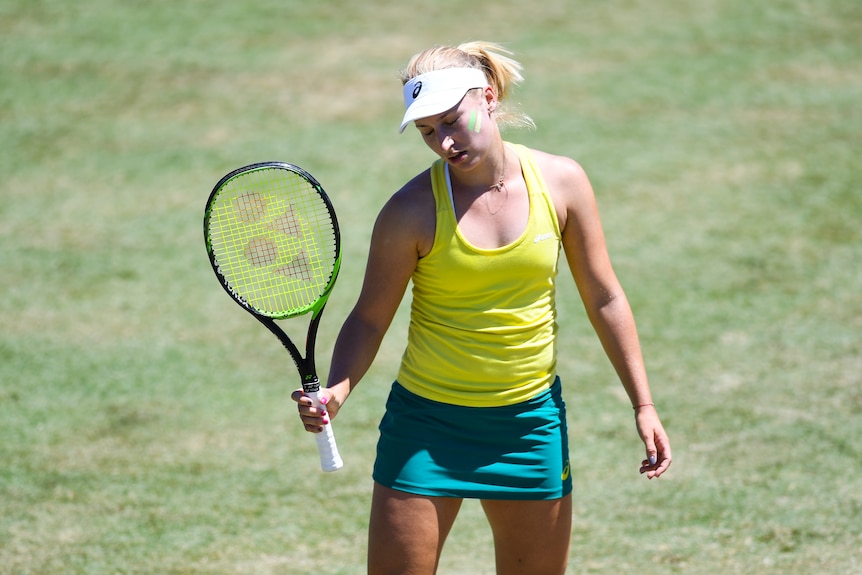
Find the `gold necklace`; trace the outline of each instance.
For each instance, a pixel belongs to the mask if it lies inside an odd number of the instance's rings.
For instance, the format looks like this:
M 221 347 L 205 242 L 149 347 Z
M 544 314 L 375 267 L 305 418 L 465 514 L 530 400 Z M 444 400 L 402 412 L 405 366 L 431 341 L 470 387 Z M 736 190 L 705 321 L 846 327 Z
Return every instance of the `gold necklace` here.
M 488 212 L 491 216 L 498 214 L 503 208 L 507 202 L 509 195 L 508 187 L 504 184 L 505 172 L 496 184 L 492 185 L 485 194 L 485 201 Z M 492 190 L 496 190 L 497 195 L 505 190 L 505 196 L 499 204 L 496 210 L 491 208 L 491 203 L 489 199 L 489 196 Z

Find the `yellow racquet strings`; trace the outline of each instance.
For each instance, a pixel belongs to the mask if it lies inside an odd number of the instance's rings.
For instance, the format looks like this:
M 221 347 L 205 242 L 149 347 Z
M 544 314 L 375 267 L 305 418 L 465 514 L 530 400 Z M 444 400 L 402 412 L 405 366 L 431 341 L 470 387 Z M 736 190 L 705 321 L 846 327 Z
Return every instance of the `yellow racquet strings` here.
M 227 282 L 229 287 L 259 313 L 276 318 L 289 317 L 307 312 L 316 301 L 326 294 L 338 258 L 336 232 L 328 207 L 313 185 L 300 175 L 285 169 L 269 167 L 240 174 L 224 184 L 212 202 L 208 227 L 211 247 L 218 270 Z

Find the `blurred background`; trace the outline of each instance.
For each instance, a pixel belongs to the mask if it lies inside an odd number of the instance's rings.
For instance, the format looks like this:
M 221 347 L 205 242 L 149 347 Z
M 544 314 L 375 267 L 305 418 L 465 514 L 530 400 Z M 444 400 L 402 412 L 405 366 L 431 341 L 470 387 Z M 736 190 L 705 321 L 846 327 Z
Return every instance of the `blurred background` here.
M 302 431 L 288 392 L 299 386 L 293 366 L 277 340 L 223 294 L 208 264 L 201 234 L 204 202 L 221 175 L 260 160 L 286 160 L 308 169 L 326 188 L 340 217 L 345 251 L 342 271 L 320 328 L 317 363 L 325 376 L 335 334 L 358 294 L 373 220 L 390 194 L 435 159 L 412 128 L 397 134 L 403 108 L 398 72 L 413 54 L 429 46 L 479 39 L 502 43 L 523 64 L 526 81 L 511 99 L 536 120 L 537 130 L 507 132 L 507 139 L 579 160 L 596 188 L 613 262 L 635 310 L 654 395 L 675 449 L 672 471 L 651 483 L 636 474 L 643 455 L 628 403 L 587 321 L 567 270 L 561 270 L 559 368 L 568 407 L 576 492 L 570 573 L 851 574 L 862 572 L 862 168 L 862 4 L 854 0 L 724 0 L 487 2 L 213 1 L 1 0 L 0 10 L 0 574 L 223 574 L 365 573 L 365 536 L 377 424 L 403 348 L 409 293 L 373 368 L 334 423 L 346 467 L 336 474 L 320 474 L 313 439 Z M 441 574 L 494 574 L 490 533 L 478 505 L 467 504 L 441 558 Z

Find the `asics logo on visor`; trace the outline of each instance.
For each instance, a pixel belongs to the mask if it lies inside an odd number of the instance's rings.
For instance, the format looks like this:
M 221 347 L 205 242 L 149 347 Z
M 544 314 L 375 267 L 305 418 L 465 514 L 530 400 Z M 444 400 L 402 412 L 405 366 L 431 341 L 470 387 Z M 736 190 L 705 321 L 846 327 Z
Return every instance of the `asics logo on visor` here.
M 412 96 L 414 100 L 417 98 L 421 91 L 422 87 L 423 86 L 421 81 L 418 81 L 413 89 Z

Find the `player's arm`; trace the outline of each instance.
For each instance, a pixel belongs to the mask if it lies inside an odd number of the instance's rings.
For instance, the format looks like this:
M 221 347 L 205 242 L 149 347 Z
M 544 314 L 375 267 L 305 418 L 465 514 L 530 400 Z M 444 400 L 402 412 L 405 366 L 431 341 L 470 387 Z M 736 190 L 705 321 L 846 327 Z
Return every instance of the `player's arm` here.
M 374 227 L 362 289 L 356 303 L 343 325 L 335 345 L 327 386 L 334 400 L 340 405 L 366 372 L 377 353 L 380 344 L 403 298 L 407 286 L 419 259 L 419 251 L 415 223 L 404 195 L 396 195 L 382 210 Z
M 368 370 L 374 359 L 384 336 L 400 304 L 428 237 L 427 214 L 434 215 L 433 202 L 430 210 L 422 192 L 409 184 L 390 199 L 380 212 L 374 226 L 363 284 L 356 303 L 343 324 L 335 343 L 326 388 L 320 392 L 326 396 L 328 416 L 334 416 L 352 390 Z M 299 395 L 300 413 L 307 430 L 314 431 L 321 425 L 323 415 L 313 408 L 303 409 L 303 400 Z
M 558 212 L 565 255 L 590 321 L 633 406 L 646 406 L 636 409 L 636 420 L 639 433 L 646 447 L 647 457 L 640 469 L 651 478 L 660 475 L 670 465 L 671 457 L 669 441 L 654 408 L 635 322 L 629 303 L 611 264 L 594 192 L 586 174 L 580 165 L 570 159 L 550 156 L 546 159 L 551 175 L 548 179 Z
M 634 406 L 652 402 L 642 359 L 641 350 L 633 315 L 625 294 L 612 267 L 593 189 L 584 171 L 576 162 L 559 159 L 560 175 L 557 188 L 563 199 L 565 210 L 565 221 L 561 224 L 563 245 L 566 257 L 588 316 L 609 358 L 620 378 Z

